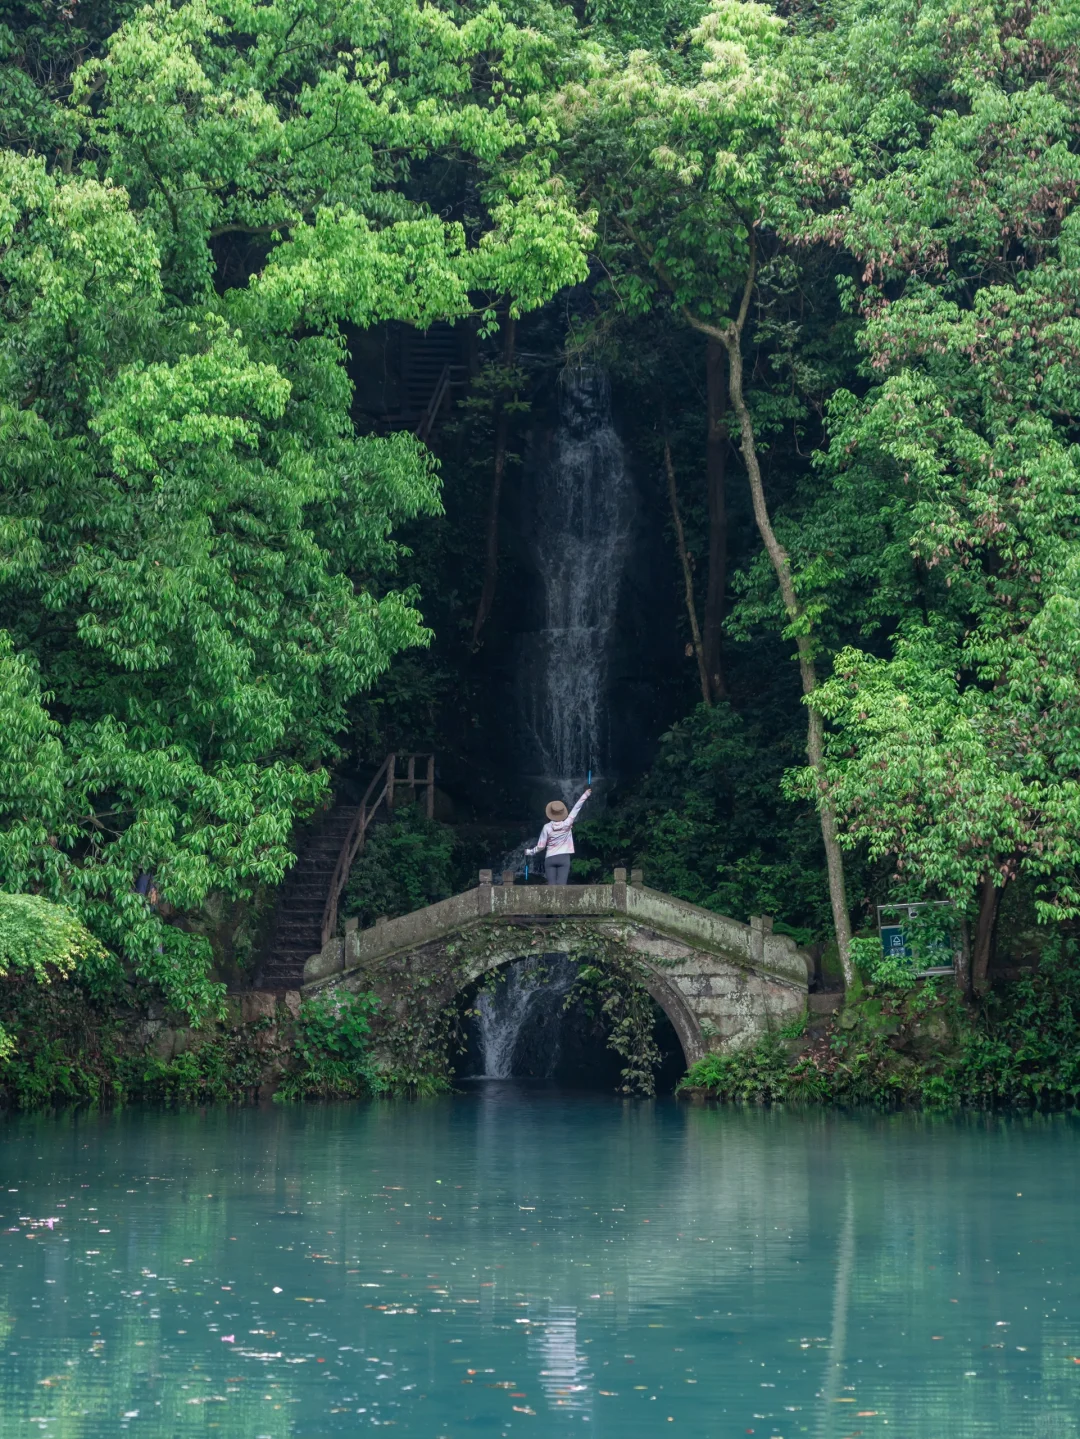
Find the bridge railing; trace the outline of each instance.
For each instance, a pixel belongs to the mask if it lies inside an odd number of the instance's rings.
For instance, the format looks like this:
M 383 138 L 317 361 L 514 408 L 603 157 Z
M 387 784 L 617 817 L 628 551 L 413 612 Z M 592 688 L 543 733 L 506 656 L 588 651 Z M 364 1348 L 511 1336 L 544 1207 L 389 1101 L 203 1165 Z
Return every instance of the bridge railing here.
M 553 922 L 594 917 L 620 919 L 676 939 L 690 947 L 721 954 L 748 968 L 768 972 L 805 986 L 807 974 L 805 957 L 790 937 L 774 934 L 770 916 L 753 916 L 749 925 L 644 886 L 641 871 L 633 871 L 628 883 L 626 869 L 615 869 L 613 883 L 558 886 L 514 885 L 511 871 L 496 885 L 492 870 L 481 870 L 477 887 L 397 918 L 376 920 L 375 925 L 361 932 L 355 920 L 346 920 L 344 938 L 330 939 L 305 965 L 305 983 L 314 983 L 395 954 L 403 954 L 490 920 Z

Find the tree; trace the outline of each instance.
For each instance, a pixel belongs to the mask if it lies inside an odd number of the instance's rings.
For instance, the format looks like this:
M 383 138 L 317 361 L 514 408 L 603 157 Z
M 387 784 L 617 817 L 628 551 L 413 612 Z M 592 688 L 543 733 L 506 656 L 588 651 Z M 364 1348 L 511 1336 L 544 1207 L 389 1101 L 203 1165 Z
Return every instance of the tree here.
M 799 172 L 804 209 L 790 224 L 794 235 L 850 249 L 862 270 L 848 292 L 863 318 L 864 394 L 840 390 L 832 404 L 830 450 L 823 463 L 834 492 L 821 506 L 816 538 L 829 534 L 833 552 L 862 553 L 862 573 L 872 580 L 863 618 L 897 626 L 893 661 L 847 650 L 820 702 L 839 730 L 830 747 L 828 796 L 845 820 L 845 841 L 894 858 L 897 873 L 959 903 L 975 920 L 972 979 L 985 987 L 1000 892 L 1021 872 L 1036 877 L 1043 918 L 1075 914 L 1078 849 L 1073 811 L 1077 772 L 1070 715 L 1078 700 L 1075 650 L 1062 621 L 1073 613 L 1077 548 L 1077 292 L 1080 231 L 1072 208 L 1080 179 L 1075 128 L 1077 48 L 1067 6 L 1044 5 L 1019 18 L 1009 6 L 989 6 L 957 28 L 952 6 L 927 6 L 914 30 L 902 6 L 859 4 L 839 10 L 841 25 L 805 39 L 801 116 L 787 138 L 791 166 Z
M 108 959 L 105 950 L 69 910 L 35 896 L 0 893 L 0 978 L 27 978 L 38 984 L 48 984 L 55 978 L 67 978 L 78 965 L 93 967 Z M 0 1023 L 0 1065 L 16 1051 L 16 1038 Z
M 621 307 L 638 314 L 665 297 L 688 324 L 704 335 L 726 360 L 728 397 L 750 488 L 755 521 L 778 586 L 787 634 L 795 641 L 808 718 L 807 753 L 812 769 L 824 778 L 823 718 L 812 700 L 818 681 L 813 614 L 801 598 L 788 552 L 777 536 L 766 499 L 759 454 L 760 417 L 752 412 L 745 372 L 745 351 L 779 171 L 779 131 L 787 97 L 781 51 L 785 24 L 765 6 L 740 0 L 715 0 L 692 31 L 689 45 L 671 56 L 635 51 L 623 62 L 599 61 L 588 80 L 565 88 L 560 98 L 565 164 L 598 212 L 599 248 Z M 854 978 L 849 955 L 850 925 L 841 853 L 829 798 L 822 792 L 819 805 L 835 932 L 848 983 Z M 722 524 L 722 506 L 713 505 L 717 524 Z M 713 410 L 710 426 L 722 423 Z
M 437 475 L 429 454 L 409 436 L 369 437 L 353 431 L 344 327 L 394 319 L 417 325 L 487 312 L 497 294 L 518 314 L 582 275 L 589 228 L 547 174 L 547 131 L 534 100 L 559 47 L 489 11 L 458 23 L 448 11 L 406 0 L 360 7 L 331 0 L 300 8 L 281 0 L 260 7 L 190 3 L 138 9 L 73 77 L 71 99 L 48 97 L 72 144 L 52 161 L 33 153 L 37 133 L 0 155 L 0 619 L 3 647 L 0 885 L 68 903 L 121 962 L 161 986 L 169 1002 L 199 1016 L 216 1002 L 207 945 L 184 926 L 212 888 L 238 897 L 283 875 L 292 823 L 322 796 L 350 698 L 374 681 L 401 649 L 428 641 L 414 592 L 393 588 L 398 521 L 439 507 Z M 478 179 L 470 229 L 413 198 L 414 176 L 438 154 L 467 162 Z M 155 910 L 133 885 L 151 873 L 161 902 Z

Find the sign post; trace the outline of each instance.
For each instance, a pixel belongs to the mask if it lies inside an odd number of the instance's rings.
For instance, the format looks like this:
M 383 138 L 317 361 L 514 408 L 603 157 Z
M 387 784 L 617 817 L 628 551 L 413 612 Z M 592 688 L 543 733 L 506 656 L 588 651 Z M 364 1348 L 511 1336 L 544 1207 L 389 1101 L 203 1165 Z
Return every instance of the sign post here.
M 916 963 L 911 941 L 920 924 L 930 920 L 934 910 L 955 908 L 949 901 L 928 901 L 902 904 L 877 905 L 879 931 L 883 956 L 888 959 L 907 959 Z M 953 974 L 958 954 L 949 939 L 943 934 L 932 939 L 925 949 L 923 967 L 913 970 L 916 977 L 924 977 Z

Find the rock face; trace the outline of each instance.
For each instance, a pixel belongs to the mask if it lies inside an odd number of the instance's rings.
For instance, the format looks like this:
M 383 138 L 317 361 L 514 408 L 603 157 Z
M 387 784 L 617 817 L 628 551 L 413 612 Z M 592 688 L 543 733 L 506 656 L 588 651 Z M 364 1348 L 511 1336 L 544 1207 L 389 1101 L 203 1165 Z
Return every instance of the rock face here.
M 699 908 L 638 883 L 625 883 L 625 871 L 616 870 L 614 884 L 556 887 L 496 885 L 485 871 L 478 887 L 437 904 L 360 932 L 354 926 L 307 961 L 303 973 L 306 992 L 342 985 L 352 990 L 369 989 L 405 1021 L 414 1006 L 428 1011 L 433 1003 L 445 1004 L 480 976 L 513 960 L 534 953 L 596 954 L 613 945 L 637 960 L 642 981 L 672 1022 L 689 1065 L 707 1052 L 744 1046 L 805 1012 L 812 961 L 789 937 L 773 934 L 769 917 L 754 917 L 749 925 Z
M 681 644 L 672 642 L 680 621 L 675 601 L 682 584 L 668 532 L 668 502 L 653 468 L 635 455 L 625 398 L 600 373 L 570 369 L 553 382 L 542 381 L 532 393 L 527 435 L 523 437 L 521 482 L 504 488 L 500 521 L 500 578 L 495 604 L 474 664 L 486 703 L 438 760 L 448 791 L 476 810 L 512 820 L 539 812 L 552 797 L 576 798 L 592 770 L 595 792 L 589 813 L 596 815 L 605 795 L 645 771 L 654 761 L 658 737 L 693 705 L 696 691 Z

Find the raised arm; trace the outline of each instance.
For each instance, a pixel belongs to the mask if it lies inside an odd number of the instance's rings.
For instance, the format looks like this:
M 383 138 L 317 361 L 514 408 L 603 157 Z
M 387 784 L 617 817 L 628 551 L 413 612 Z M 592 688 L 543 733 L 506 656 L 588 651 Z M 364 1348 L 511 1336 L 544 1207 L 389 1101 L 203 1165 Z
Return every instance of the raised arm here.
M 570 812 L 568 818 L 567 822 L 572 824 L 586 801 L 591 796 L 591 788 L 587 788 L 583 793 Z

